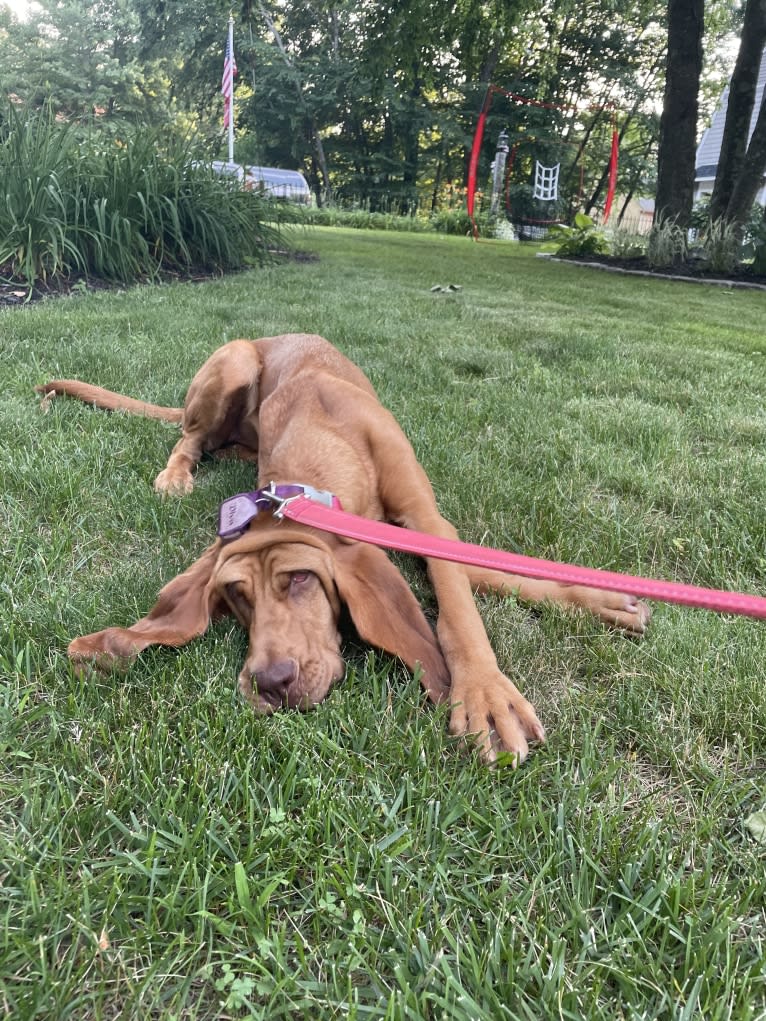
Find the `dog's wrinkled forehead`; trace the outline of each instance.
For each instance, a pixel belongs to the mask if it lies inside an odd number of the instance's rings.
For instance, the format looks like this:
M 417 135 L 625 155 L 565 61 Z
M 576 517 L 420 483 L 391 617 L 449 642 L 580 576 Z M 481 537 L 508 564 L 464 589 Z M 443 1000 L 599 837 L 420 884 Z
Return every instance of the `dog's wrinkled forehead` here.
M 256 558 L 263 562 L 271 554 L 276 560 L 283 552 L 287 570 L 307 569 L 318 575 L 334 609 L 339 612 L 340 603 L 334 581 L 334 559 L 330 545 L 320 537 L 306 530 L 279 526 L 275 528 L 262 529 L 252 528 L 237 539 L 221 544 L 215 571 L 218 580 L 225 580 L 229 570 L 235 571 L 250 558 Z
M 220 544 L 218 564 L 223 564 L 233 556 L 256 553 L 274 547 L 294 545 L 301 545 L 316 548 L 331 557 L 331 550 L 329 544 L 318 536 L 307 530 L 279 525 L 274 527 L 262 528 L 252 527 L 240 537 Z

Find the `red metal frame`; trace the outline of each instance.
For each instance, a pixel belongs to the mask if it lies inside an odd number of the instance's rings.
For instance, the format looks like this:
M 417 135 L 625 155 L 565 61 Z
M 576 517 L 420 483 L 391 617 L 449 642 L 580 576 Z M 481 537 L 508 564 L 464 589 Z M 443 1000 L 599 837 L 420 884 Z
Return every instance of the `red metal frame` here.
M 515 103 L 565 111 L 577 109 L 570 106 L 548 103 L 514 94 L 496 85 L 490 84 L 487 89 L 474 134 L 467 179 L 467 209 L 474 239 L 478 239 L 479 233 L 474 214 L 477 174 L 481 148 L 487 117 L 495 93 L 499 93 Z M 616 127 L 615 113 L 611 107 L 601 106 L 594 106 L 587 109 L 594 110 L 612 109 L 612 137 L 606 198 L 605 202 L 603 222 L 607 222 L 611 211 L 616 187 L 619 153 L 619 138 Z M 581 164 L 581 191 L 583 186 Z

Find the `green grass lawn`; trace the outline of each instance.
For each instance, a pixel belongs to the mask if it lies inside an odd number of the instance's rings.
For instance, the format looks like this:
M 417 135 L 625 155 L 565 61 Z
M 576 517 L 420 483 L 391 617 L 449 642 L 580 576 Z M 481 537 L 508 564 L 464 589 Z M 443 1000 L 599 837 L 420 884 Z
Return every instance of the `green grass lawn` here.
M 13 1019 L 385 1018 L 390 1019 L 741 1019 L 766 1017 L 766 847 L 753 839 L 744 821 L 765 806 L 765 624 L 657 604 L 649 637 L 637 643 L 609 633 L 585 615 L 491 599 L 481 606 L 501 666 L 535 704 L 550 739 L 519 771 L 488 771 L 446 734 L 446 712 L 425 707 L 419 686 L 391 658 L 349 642 L 349 676 L 314 713 L 255 718 L 235 692 L 246 639 L 229 620 L 182 650 L 151 650 L 127 674 L 80 680 L 69 669 L 64 649 L 74 635 L 132 621 L 149 610 L 157 590 L 212 541 L 219 501 L 252 485 L 252 466 L 205 461 L 189 499 L 159 501 L 150 487 L 178 433 L 173 427 L 60 400 L 41 413 L 32 386 L 54 376 L 78 377 L 155 402 L 178 405 L 195 369 L 223 340 L 291 331 L 321 332 L 361 365 L 406 430 L 434 483 L 441 508 L 468 539 L 570 562 L 752 592 L 766 592 L 766 294 L 628 278 L 538 260 L 515 246 L 429 236 L 316 230 L 295 239 L 318 257 L 210 282 L 80 296 L 1 312 L 0 459 L 0 676 L 0 1012 Z M 419 596 L 430 599 L 417 564 L 402 560 Z M 430 291 L 451 282 L 463 287 L 452 295 Z

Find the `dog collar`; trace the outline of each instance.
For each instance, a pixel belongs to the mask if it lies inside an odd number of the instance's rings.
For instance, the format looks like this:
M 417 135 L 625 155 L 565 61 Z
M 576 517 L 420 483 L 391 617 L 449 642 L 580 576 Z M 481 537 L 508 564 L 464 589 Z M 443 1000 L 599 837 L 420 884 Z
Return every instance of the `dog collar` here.
M 268 486 L 255 491 L 238 494 L 224 501 L 220 506 L 218 535 L 224 542 L 239 538 L 245 531 L 249 523 L 262 511 L 270 511 L 277 518 L 282 518 L 282 510 L 286 503 L 300 496 L 304 496 L 327 507 L 338 509 L 342 509 L 339 499 L 331 492 L 319 490 L 311 486 L 298 484 L 276 484 L 272 481 Z

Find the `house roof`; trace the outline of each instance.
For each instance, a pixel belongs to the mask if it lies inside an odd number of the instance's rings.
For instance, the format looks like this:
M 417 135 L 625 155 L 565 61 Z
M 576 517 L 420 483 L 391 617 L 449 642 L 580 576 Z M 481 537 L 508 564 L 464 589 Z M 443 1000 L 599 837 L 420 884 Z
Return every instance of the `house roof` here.
M 717 109 L 708 128 L 704 133 L 697 149 L 695 162 L 696 168 L 695 175 L 697 179 L 714 177 L 719 158 L 729 97 L 729 86 L 724 91 Z M 762 103 L 766 86 L 766 50 L 764 50 L 761 61 L 758 78 L 754 106 L 748 133 L 748 141 L 753 132 L 759 109 Z

